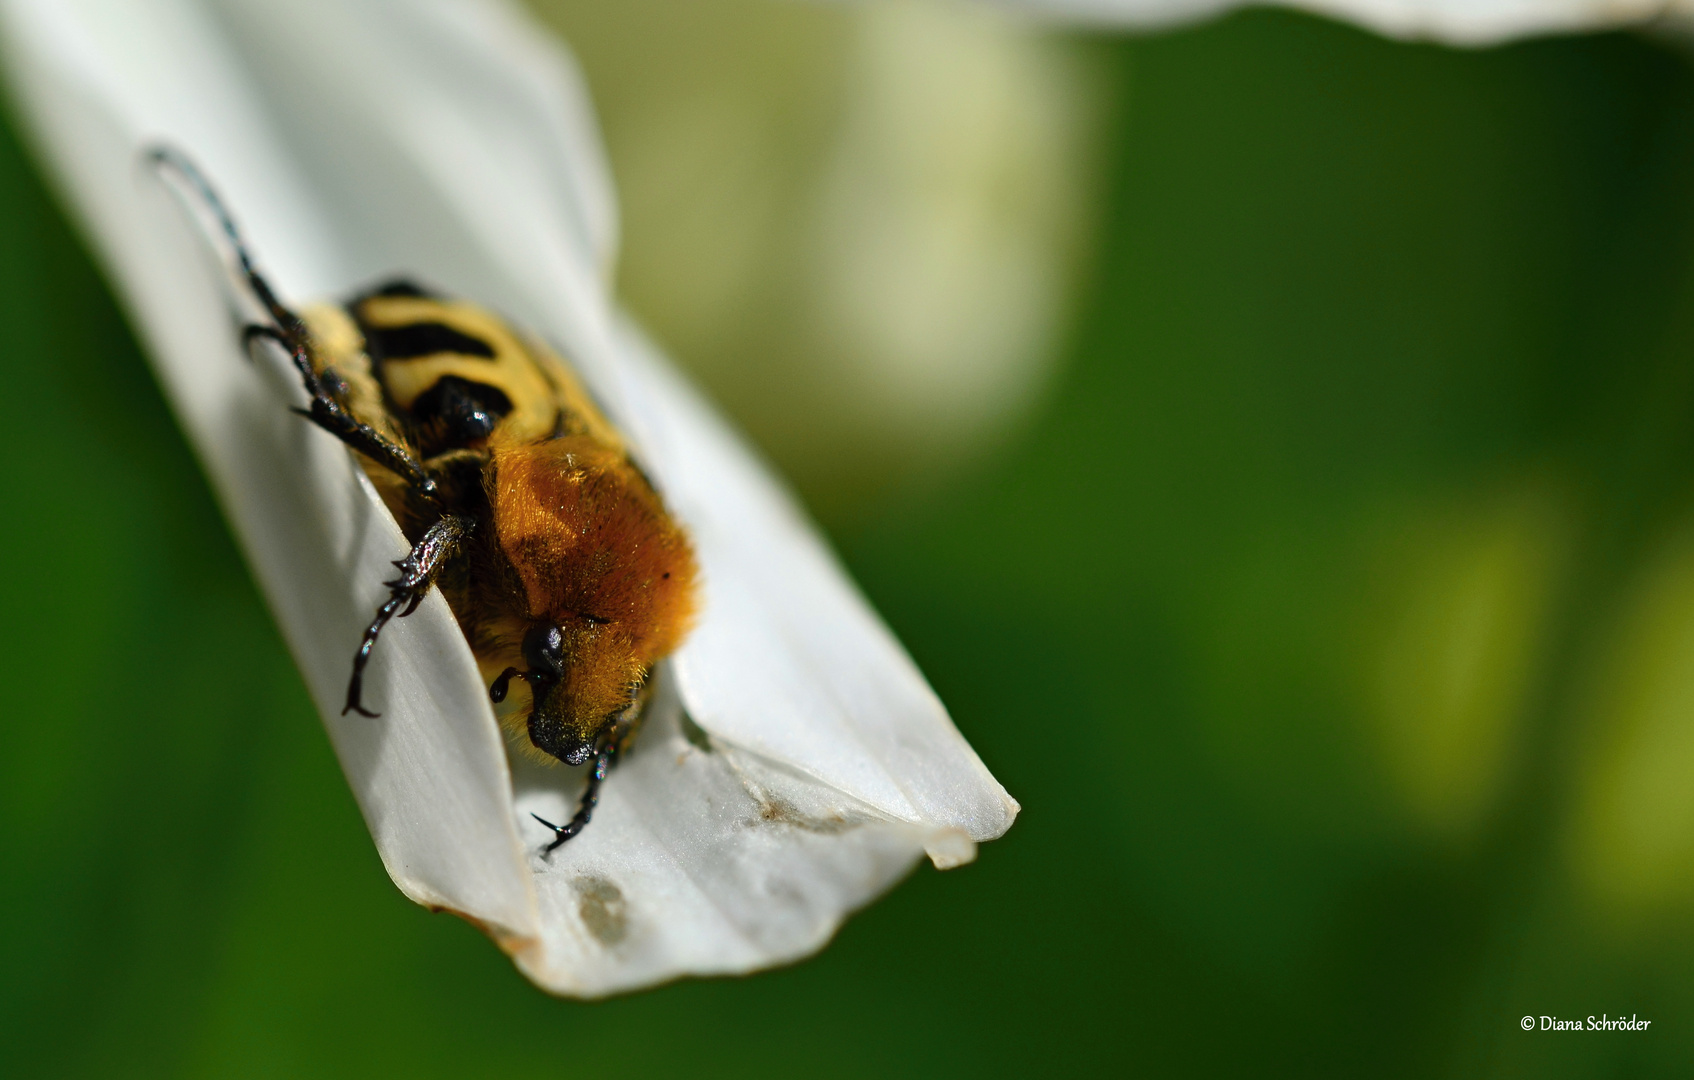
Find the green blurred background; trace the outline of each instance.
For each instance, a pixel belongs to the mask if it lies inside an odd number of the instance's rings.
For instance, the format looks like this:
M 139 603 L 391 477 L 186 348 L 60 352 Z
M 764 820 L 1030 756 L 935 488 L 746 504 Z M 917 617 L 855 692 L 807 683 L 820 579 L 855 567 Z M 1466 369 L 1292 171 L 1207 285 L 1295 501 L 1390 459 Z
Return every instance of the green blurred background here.
M 1480 53 L 1398 45 L 1303 16 L 1255 12 L 1196 29 L 1089 45 L 1104 94 L 1097 215 L 1066 341 L 1028 408 L 971 456 L 918 482 L 835 478 L 795 467 L 854 571 L 1025 813 L 962 871 L 920 870 L 805 964 L 744 979 L 691 981 L 595 1005 L 547 999 L 468 925 L 412 907 L 387 881 L 295 671 L 115 305 L 10 130 L 0 140 L 0 366 L 5 378 L 6 525 L 0 536 L 0 1062 L 9 1076 L 356 1076 L 1687 1075 L 1694 1063 L 1694 78 L 1673 48 L 1633 35 L 1538 41 Z M 1639 1013 L 1649 1033 L 1523 1033 L 1520 1016 Z M 724 395 L 752 431 L 770 429 L 755 402 Z

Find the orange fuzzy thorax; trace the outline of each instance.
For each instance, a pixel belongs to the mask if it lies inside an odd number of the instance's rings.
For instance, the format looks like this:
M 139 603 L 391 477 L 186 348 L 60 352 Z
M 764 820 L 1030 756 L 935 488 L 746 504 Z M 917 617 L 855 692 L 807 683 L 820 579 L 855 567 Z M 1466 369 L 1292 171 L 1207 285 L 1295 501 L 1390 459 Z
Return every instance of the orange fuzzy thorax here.
M 585 435 L 492 448 L 489 490 L 499 546 L 521 581 L 529 619 L 560 625 L 567 639 L 566 690 L 574 719 L 586 729 L 628 703 L 630 687 L 645 675 L 651 664 L 679 646 L 694 612 L 695 559 L 686 535 L 665 511 L 656 493 L 620 449 Z

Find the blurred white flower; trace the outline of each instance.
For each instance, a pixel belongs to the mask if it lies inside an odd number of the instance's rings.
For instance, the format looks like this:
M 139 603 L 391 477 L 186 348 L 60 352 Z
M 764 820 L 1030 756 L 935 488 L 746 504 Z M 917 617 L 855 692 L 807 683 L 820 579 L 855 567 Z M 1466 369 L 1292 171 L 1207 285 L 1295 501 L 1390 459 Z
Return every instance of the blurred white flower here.
M 786 0 L 526 0 L 572 42 L 592 86 L 626 215 L 618 272 L 621 295 L 796 481 L 818 511 L 839 521 L 890 488 L 912 492 L 996 446 L 1036 405 L 1055 365 L 1098 215 L 1100 132 L 1120 94 L 1118 67 L 1100 63 L 1075 27 L 1144 28 L 1200 19 L 1243 6 L 1238 0 L 868 0 L 826 4 Z M 1660 20 L 1694 3 L 1567 0 L 1293 0 L 1290 6 L 1357 22 L 1393 35 L 1477 44 L 1523 33 Z
M 985 0 L 1000 7 L 1016 8 L 1058 19 L 1107 26 L 1148 28 L 1183 22 L 1249 6 L 1282 6 L 1352 22 L 1387 36 L 1438 41 L 1458 45 L 1488 45 L 1527 35 L 1661 24 L 1674 29 L 1686 28 L 1694 17 L 1694 0 Z
M 613 197 L 576 71 L 521 14 L 495 0 L 298 0 L 0 0 L 6 72 L 20 113 L 143 338 L 311 689 L 388 871 L 406 895 L 480 924 L 536 983 L 561 994 L 602 995 L 690 973 L 743 972 L 818 949 L 848 912 L 880 894 L 926 850 L 939 867 L 960 864 L 1009 827 L 1018 808 L 977 759 L 909 659 L 864 602 L 778 484 L 610 303 L 605 280 L 617 244 Z M 546 859 L 530 810 L 558 820 L 581 785 L 574 772 L 509 762 L 473 659 L 439 594 L 386 633 L 366 691 L 382 719 L 338 716 L 352 645 L 405 541 L 348 452 L 285 410 L 281 383 L 242 359 L 228 309 L 228 283 L 199 233 L 142 161 L 143 148 L 162 141 L 185 149 L 219 185 L 280 292 L 293 301 L 338 295 L 385 272 L 410 272 L 498 309 L 557 341 L 624 429 L 696 544 L 705 582 L 702 620 L 660 678 L 659 699 L 633 754 L 612 774 L 593 827 Z
M 1078 38 L 1003 11 L 955 0 L 880 0 L 826 4 L 774 0 L 528 0 L 571 43 L 592 86 L 625 214 L 618 273 L 620 294 L 827 516 L 845 517 L 889 488 L 920 488 L 998 444 L 1038 399 L 1056 360 L 1096 217 L 1099 148 L 1116 72 Z

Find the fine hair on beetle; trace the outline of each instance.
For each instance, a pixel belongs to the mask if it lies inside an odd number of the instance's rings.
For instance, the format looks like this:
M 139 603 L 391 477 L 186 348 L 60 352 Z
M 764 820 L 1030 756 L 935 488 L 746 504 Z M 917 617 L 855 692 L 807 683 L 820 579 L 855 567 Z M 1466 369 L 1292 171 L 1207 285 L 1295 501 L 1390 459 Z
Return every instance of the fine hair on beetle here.
M 603 780 L 639 724 L 654 663 L 679 647 L 695 616 L 697 568 L 692 545 L 630 453 L 623 437 L 599 410 L 567 363 L 544 344 L 484 308 L 396 277 L 338 302 L 287 307 L 258 269 L 226 205 L 194 163 L 175 147 L 157 146 L 146 157 L 175 190 L 211 215 L 263 317 L 242 328 L 245 348 L 275 347 L 287 355 L 310 403 L 293 410 L 352 449 L 412 546 L 355 648 L 343 711 L 377 717 L 362 701 L 365 669 L 389 620 L 411 614 L 433 587 L 441 590 L 465 634 L 507 731 L 535 756 L 591 767 L 578 810 L 563 826 L 535 818 L 554 833 L 548 852 L 582 831 L 592 816 Z

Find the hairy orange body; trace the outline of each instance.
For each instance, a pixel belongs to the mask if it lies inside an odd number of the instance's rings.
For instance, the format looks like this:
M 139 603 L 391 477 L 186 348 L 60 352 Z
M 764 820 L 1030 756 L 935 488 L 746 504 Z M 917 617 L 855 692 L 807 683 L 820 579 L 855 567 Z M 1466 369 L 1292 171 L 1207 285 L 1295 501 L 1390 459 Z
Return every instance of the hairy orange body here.
M 694 562 L 687 538 L 666 512 L 655 492 L 622 452 L 585 435 L 563 437 L 536 443 L 494 447 L 489 474 L 493 517 L 500 549 L 520 578 L 529 621 L 547 620 L 564 630 L 567 655 L 572 657 L 565 688 L 574 704 L 572 721 L 584 730 L 628 700 L 630 686 L 640 684 L 652 662 L 676 649 L 686 632 L 693 613 Z

